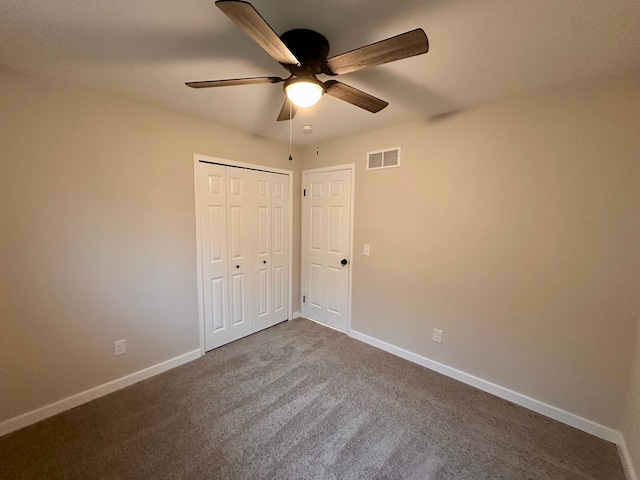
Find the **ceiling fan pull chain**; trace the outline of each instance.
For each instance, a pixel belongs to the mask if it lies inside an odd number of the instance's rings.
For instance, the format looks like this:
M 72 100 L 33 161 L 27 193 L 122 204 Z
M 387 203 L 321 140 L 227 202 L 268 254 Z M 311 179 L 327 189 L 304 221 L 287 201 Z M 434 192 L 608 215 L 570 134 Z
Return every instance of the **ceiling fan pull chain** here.
M 289 126 L 290 124 L 289 132 L 290 136 L 289 140 L 290 153 L 289 157 L 289 161 L 293 161 L 292 152 L 292 105 L 290 100 L 289 103 Z
M 317 143 L 316 148 L 316 155 L 319 156 L 319 103 L 320 102 L 316 103 L 316 139 Z

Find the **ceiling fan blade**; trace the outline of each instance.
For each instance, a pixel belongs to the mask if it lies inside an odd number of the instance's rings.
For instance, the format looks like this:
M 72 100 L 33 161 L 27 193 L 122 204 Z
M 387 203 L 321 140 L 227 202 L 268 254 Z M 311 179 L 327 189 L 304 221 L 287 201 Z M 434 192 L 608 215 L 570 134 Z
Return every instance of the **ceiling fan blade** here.
M 292 64 L 299 65 L 300 62 L 268 24 L 249 2 L 238 0 L 218 0 L 214 3 L 248 35 L 273 58 L 280 63 L 285 64 Z
M 324 83 L 325 93 L 364 109 L 372 113 L 376 113 L 385 108 L 389 103 L 387 102 L 336 80 L 329 80 Z
M 292 119 L 295 115 L 298 107 L 290 101 L 287 96 L 280 112 L 278 116 L 277 121 L 285 121 L 290 119 L 290 112 Z
M 186 85 L 192 88 L 203 88 L 227 86 L 248 85 L 254 84 L 277 83 L 284 81 L 282 78 L 276 77 L 251 77 L 247 78 L 229 79 L 219 80 L 201 81 L 191 82 L 187 82 Z
M 369 67 L 379 65 L 422 54 L 427 53 L 429 49 L 429 42 L 424 30 L 419 28 L 357 49 L 331 58 L 327 60 L 327 65 L 331 73 L 335 75 L 349 73 Z

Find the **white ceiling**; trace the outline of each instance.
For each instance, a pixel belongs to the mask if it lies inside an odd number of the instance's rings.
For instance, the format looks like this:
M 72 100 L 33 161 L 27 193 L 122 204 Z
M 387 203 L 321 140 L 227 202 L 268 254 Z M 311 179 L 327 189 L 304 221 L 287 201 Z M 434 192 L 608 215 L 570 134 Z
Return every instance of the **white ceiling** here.
M 252 4 L 279 35 L 292 28 L 309 28 L 324 34 L 332 45 L 329 57 L 422 26 L 430 40 L 430 53 L 338 77 L 342 81 L 390 102 L 390 106 L 375 115 L 326 95 L 320 102 L 320 139 L 327 139 L 444 114 L 543 89 L 640 69 L 640 2 L 636 0 L 303 0 L 252 0 Z M 258 47 L 209 0 L 55 0 L 1 0 L 0 64 L 17 70 L 68 80 L 283 142 L 288 142 L 289 122 L 275 122 L 284 98 L 281 83 L 192 90 L 183 84 L 190 81 L 270 75 L 286 77 L 287 72 Z M 314 144 L 316 136 L 301 133 L 302 124 L 315 125 L 315 107 L 299 112 L 294 121 L 294 144 Z

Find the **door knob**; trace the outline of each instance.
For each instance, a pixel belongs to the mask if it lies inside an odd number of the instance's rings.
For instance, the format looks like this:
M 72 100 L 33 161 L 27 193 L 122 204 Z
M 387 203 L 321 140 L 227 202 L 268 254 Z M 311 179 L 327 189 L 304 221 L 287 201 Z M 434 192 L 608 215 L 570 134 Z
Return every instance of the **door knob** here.
M 263 260 L 263 264 L 266 264 L 268 262 L 265 260 Z
M 236 265 L 236 268 L 239 269 L 240 267 L 240 265 Z
M 340 263 L 344 266 L 347 265 L 348 262 L 347 259 L 342 259 Z

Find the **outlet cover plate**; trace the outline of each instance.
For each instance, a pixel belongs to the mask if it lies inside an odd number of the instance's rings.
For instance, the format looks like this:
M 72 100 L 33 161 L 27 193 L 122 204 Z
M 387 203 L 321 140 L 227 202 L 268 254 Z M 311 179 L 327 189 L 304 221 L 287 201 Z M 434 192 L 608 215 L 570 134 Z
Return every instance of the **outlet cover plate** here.
M 433 334 L 432 338 L 434 342 L 438 343 L 442 343 L 442 334 L 443 334 L 442 330 L 433 328 Z
M 114 356 L 117 356 L 122 355 L 126 353 L 126 341 L 127 340 L 123 339 L 114 342 Z

